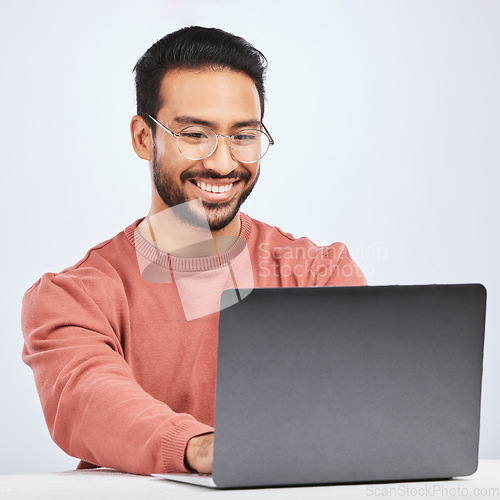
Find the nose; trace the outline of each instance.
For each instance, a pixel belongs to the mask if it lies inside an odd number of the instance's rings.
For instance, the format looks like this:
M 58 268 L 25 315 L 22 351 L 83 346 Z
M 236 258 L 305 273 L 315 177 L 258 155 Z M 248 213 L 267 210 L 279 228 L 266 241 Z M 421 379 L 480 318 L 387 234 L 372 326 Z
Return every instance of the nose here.
M 238 162 L 231 156 L 230 145 L 231 137 L 219 136 L 217 146 L 214 152 L 207 158 L 203 160 L 204 166 L 208 169 L 216 171 L 221 175 L 227 175 L 238 167 Z

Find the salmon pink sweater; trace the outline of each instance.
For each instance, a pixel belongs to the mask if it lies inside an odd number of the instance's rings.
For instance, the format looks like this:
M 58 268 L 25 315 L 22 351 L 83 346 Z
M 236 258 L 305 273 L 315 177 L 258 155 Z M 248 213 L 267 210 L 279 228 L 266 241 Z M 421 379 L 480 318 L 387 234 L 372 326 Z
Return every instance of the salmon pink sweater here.
M 367 283 L 342 242 L 319 248 L 306 238 L 295 239 L 290 235 L 241 213 L 241 238 L 226 252 L 218 256 L 196 258 L 176 257 L 161 252 L 145 240 L 136 229 L 142 218 L 111 239 L 92 248 L 81 261 L 59 273 L 46 273 L 27 291 L 23 299 L 22 326 L 24 337 L 23 360 L 32 368 L 46 421 L 53 440 L 67 453 L 82 460 L 80 467 L 103 466 L 140 474 L 185 471 L 184 456 L 188 440 L 194 436 L 213 431 L 218 324 L 217 304 L 222 289 L 234 287 L 357 286 Z

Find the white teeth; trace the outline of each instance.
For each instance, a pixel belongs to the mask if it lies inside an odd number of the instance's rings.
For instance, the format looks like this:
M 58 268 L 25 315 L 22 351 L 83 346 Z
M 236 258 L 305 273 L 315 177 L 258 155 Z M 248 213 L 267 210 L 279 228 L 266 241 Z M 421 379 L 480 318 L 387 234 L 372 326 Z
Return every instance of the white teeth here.
M 233 184 L 225 185 L 226 186 L 220 185 L 215 185 L 205 184 L 205 182 L 198 182 L 196 183 L 199 188 L 208 192 L 221 193 L 226 192 L 230 190 Z

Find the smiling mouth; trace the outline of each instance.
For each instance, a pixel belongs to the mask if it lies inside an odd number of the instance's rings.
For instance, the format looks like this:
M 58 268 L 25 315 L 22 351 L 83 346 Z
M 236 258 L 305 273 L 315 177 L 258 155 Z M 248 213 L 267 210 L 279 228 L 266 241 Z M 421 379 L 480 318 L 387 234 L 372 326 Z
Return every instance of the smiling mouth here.
M 199 180 L 200 179 L 189 179 L 191 183 L 198 187 L 201 190 L 208 193 L 220 194 L 228 193 L 239 180 L 234 178 L 232 181 L 220 179 L 218 183 L 211 183 Z
M 203 182 L 199 182 L 191 181 L 196 184 L 198 188 L 202 189 L 204 191 L 216 193 L 222 193 L 230 191 L 233 185 L 233 183 L 225 184 L 224 185 L 218 184 L 219 185 L 214 184 L 210 184 Z

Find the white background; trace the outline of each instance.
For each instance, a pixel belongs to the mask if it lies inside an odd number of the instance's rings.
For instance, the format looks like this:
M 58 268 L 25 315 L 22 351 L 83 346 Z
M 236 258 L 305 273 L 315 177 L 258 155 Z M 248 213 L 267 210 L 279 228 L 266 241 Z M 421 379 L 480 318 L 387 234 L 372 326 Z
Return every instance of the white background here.
M 306 235 L 319 244 L 344 241 L 372 284 L 398 284 L 482 282 L 488 293 L 480 458 L 500 458 L 498 382 L 500 378 L 499 302 L 500 292 L 499 246 L 500 60 L 500 2 L 451 0 L 231 1 L 21 1 L 2 1 L 0 7 L 1 167 L 2 261 L 1 299 L 2 317 L 0 444 L 0 474 L 64 470 L 76 467 L 77 459 L 68 457 L 53 444 L 47 433 L 30 369 L 21 362 L 22 336 L 19 321 L 22 295 L 45 271 L 57 272 L 79 260 L 91 246 L 109 238 L 148 212 L 150 200 L 149 165 L 135 156 L 130 143 L 129 122 L 136 109 L 132 69 L 140 55 L 162 35 L 187 25 L 216 26 L 245 37 L 269 58 L 265 123 L 277 143 L 262 163 L 262 177 L 243 211 L 300 237 Z

